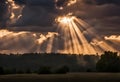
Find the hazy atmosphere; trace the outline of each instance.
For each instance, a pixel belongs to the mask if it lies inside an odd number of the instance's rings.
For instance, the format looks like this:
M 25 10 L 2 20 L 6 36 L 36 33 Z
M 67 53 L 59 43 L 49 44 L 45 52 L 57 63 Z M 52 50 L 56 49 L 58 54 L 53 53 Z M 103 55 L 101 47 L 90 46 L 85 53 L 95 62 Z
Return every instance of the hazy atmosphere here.
M 101 53 L 104 51 L 112 51 L 119 52 L 120 50 L 120 18 L 120 0 L 0 0 L 0 53 L 36 53 L 34 52 L 42 53 L 58 53 L 79 54 L 92 54 Z
M 0 0 L 0 82 L 27 82 L 25 81 L 32 82 L 120 82 L 120 0 Z

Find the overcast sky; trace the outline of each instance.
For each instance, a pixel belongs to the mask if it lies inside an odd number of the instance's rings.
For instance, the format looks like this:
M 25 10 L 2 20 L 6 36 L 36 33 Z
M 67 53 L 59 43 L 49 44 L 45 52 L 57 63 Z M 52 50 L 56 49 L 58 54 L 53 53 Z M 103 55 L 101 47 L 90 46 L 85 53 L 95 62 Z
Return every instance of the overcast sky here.
M 102 34 L 106 34 L 108 35 L 115 34 L 119 34 L 120 30 L 120 10 L 120 0 L 78 0 L 78 2 L 74 5 L 70 7 L 66 7 L 65 4 L 66 1 L 69 1 L 67 0 L 61 0 L 57 3 L 54 2 L 54 0 L 15 0 L 17 4 L 21 5 L 25 5 L 24 9 L 22 11 L 22 17 L 18 20 L 14 26 L 15 27 L 17 27 L 17 29 L 25 30 L 36 31 L 53 31 L 53 28 L 50 28 L 53 26 L 55 17 L 59 16 L 57 15 L 62 15 L 66 14 L 70 12 L 74 14 L 76 16 L 82 19 L 87 22 L 91 25 Z M 9 20 L 9 14 L 6 12 L 8 12 L 7 5 L 5 5 L 5 0 L 1 0 L 0 3 L 0 23 L 1 21 L 0 25 L 5 27 L 1 27 L 1 28 L 5 28 L 6 21 Z M 59 6 L 63 6 L 64 8 L 63 10 L 59 10 L 55 8 L 55 6 L 56 4 Z M 24 28 L 19 28 L 19 27 L 23 27 Z M 32 27 L 29 27 L 30 26 Z M 37 27 L 34 27 L 35 26 Z
M 54 32 L 56 31 L 55 22 L 55 18 L 69 13 L 73 13 L 74 16 L 83 20 L 92 26 L 92 28 L 96 30 L 99 36 L 103 36 L 120 35 L 120 0 L 77 0 L 77 3 L 68 7 L 66 3 L 70 0 L 58 0 L 57 4 L 56 2 L 55 4 L 55 0 L 14 0 L 16 4 L 22 7 L 23 5 L 24 7 L 21 13 L 22 16 L 14 23 L 13 24 L 10 20 L 11 13 L 11 9 L 9 8 L 9 4 L 4 3 L 8 0 L 0 0 L 0 29 L 6 29 L 14 31 L 19 31 L 19 32 L 23 31 L 34 32 L 40 32 L 38 33 L 47 32 Z M 56 6 L 59 7 L 63 7 L 63 10 L 57 9 Z M 14 12 L 17 14 L 18 14 L 18 12 Z M 3 40 L 1 43 L 4 42 Z M 18 41 L 16 44 L 19 43 Z M 27 33 L 28 35 L 30 34 L 28 33 Z M 28 38 L 30 38 L 29 36 Z M 11 41 L 11 38 L 10 39 Z

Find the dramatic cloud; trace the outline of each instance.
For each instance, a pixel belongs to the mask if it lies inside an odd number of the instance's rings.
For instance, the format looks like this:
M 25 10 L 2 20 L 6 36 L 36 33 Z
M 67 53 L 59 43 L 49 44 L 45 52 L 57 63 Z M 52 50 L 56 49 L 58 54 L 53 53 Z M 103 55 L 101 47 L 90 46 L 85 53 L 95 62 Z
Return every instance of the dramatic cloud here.
M 25 5 L 22 11 L 21 15 L 22 15 L 16 22 L 16 23 L 11 24 L 9 19 L 10 15 L 10 13 L 8 7 L 9 4 L 5 4 L 5 2 L 8 0 L 1 0 L 1 4 L 0 8 L 2 12 L 0 12 L 1 17 L 0 20 L 1 21 L 0 24 L 1 28 L 5 28 L 5 26 L 9 26 L 6 28 L 13 30 L 19 30 L 42 31 L 48 32 L 51 31 L 55 31 L 55 28 L 53 28 L 55 23 L 55 18 L 60 15 L 64 15 L 70 13 L 74 13 L 72 14 L 80 18 L 81 18 L 90 24 L 94 29 L 98 31 L 99 29 L 99 34 L 106 35 L 118 34 L 120 30 L 119 26 L 120 14 L 120 6 L 118 5 L 120 2 L 119 0 L 75 0 L 73 1 L 77 1 L 75 5 L 69 6 L 67 8 L 68 2 L 72 1 L 70 0 L 14 0 L 16 4 L 21 5 Z M 56 5 L 58 7 L 63 7 L 63 9 L 56 9 Z M 16 14 L 16 11 L 15 12 Z
M 36 52 L 41 53 L 39 52 L 43 53 L 48 52 L 48 53 L 54 51 L 55 53 L 55 47 L 53 47 L 53 43 L 51 43 L 51 40 L 57 39 L 58 35 L 58 33 L 50 32 L 46 33 L 42 33 L 26 32 L 27 31 L 16 32 L 4 30 L 0 30 L 0 53 L 29 53 Z
M 106 36 L 104 37 L 105 39 L 106 40 L 112 43 L 111 44 L 111 45 L 120 51 L 120 46 L 118 46 L 120 43 L 120 35 L 112 35 L 110 36 Z
M 0 0 L 0 29 L 2 27 L 6 27 L 7 23 L 7 20 L 9 20 L 10 13 L 8 9 L 8 5 L 6 4 L 6 0 Z
M 11 50 L 20 49 L 21 51 L 22 52 L 37 51 L 37 49 L 35 46 L 39 44 L 35 42 L 38 41 L 41 37 L 40 43 L 42 39 L 45 41 L 49 39 L 49 37 L 46 38 L 47 35 L 45 34 L 51 35 L 52 32 L 54 36 L 58 34 L 54 34 L 55 33 L 59 32 L 58 31 L 57 25 L 55 21 L 56 17 L 61 16 L 63 16 L 69 13 L 73 13 L 71 14 L 73 15 L 89 24 L 89 28 L 88 26 L 86 26 L 87 30 L 91 30 L 91 28 L 95 30 L 98 36 L 99 36 L 106 40 L 106 41 L 114 43 L 114 44 L 119 42 L 118 39 L 116 43 L 116 41 L 111 41 L 110 38 L 112 37 L 108 37 L 104 38 L 106 36 L 116 35 L 120 35 L 120 8 L 119 3 L 120 5 L 120 0 L 0 0 L 0 28 L 1 30 L 4 29 L 10 30 L 14 33 L 5 32 L 8 33 L 12 36 L 9 36 L 1 37 L 0 44 L 2 45 L 0 48 L 2 52 L 2 50 L 6 52 L 8 51 L 6 50 Z M 20 45 L 15 46 L 14 49 L 9 46 L 11 46 L 15 44 L 13 43 L 20 44 Z M 84 34 L 86 34 L 87 39 L 89 39 L 88 35 L 85 30 Z M 11 1 L 13 1 L 14 5 L 11 5 Z M 33 50 L 29 49 L 31 47 L 36 50 Z M 30 41 L 28 45 L 27 43 L 28 39 Z M 11 41 L 4 44 L 3 43 L 7 41 Z M 102 40 L 100 43 L 98 40 L 98 43 L 102 44 Z M 1 34 L 3 34 L 3 31 L 0 31 Z M 63 37 L 56 37 L 60 39 Z M 26 48 L 28 49 L 28 50 L 24 51 L 25 49 Z M 36 35 L 38 36 L 39 34 L 39 37 L 35 37 Z M 93 39 L 90 39 L 89 41 L 90 42 Z M 97 44 L 93 42 L 92 44 Z M 23 46 L 26 44 L 26 47 Z M 115 48 L 117 45 L 116 46 L 113 45 Z M 17 35 L 17 36 L 14 35 L 18 34 Z M 22 31 L 22 35 L 21 33 Z
M 120 36 L 113 35 L 109 37 L 106 36 L 105 39 L 108 40 L 116 40 L 120 41 Z
M 93 27 L 96 31 L 100 31 L 98 33 L 101 35 L 105 35 L 120 34 L 120 29 L 119 27 L 120 25 L 119 26 L 120 21 L 119 23 L 120 17 L 120 6 L 116 4 L 118 3 L 116 1 L 120 2 L 118 1 L 120 0 L 111 0 L 113 1 L 109 0 L 85 0 L 83 4 L 78 6 L 73 9 L 74 10 L 74 14 L 80 18 L 81 18 L 85 21 L 89 23 L 89 24 L 93 26 Z M 108 3 L 107 3 L 103 1 L 108 1 Z M 102 2 L 101 4 L 97 4 L 101 2 Z
M 94 0 L 99 4 L 114 4 L 119 5 L 120 4 L 120 0 Z

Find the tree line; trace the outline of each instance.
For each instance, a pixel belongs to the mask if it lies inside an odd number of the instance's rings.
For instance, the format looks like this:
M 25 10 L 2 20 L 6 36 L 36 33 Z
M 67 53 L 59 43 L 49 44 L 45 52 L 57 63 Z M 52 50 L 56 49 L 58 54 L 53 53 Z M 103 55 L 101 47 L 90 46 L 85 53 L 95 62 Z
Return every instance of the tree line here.
M 95 55 L 77 55 L 59 54 L 54 54 L 56 53 L 49 54 L 45 53 L 41 54 L 37 53 L 15 54 L 11 54 L 7 55 L 3 54 L 0 55 L 0 74 L 29 74 L 33 73 L 42 74 L 61 74 L 71 72 L 120 72 L 120 57 L 118 53 L 117 52 L 105 51 L 101 56 Z M 23 66 L 23 68 L 19 68 L 22 64 Z M 33 69 L 32 66 L 36 68 L 38 69 Z M 20 66 L 16 65 L 19 64 Z M 14 65 L 9 65 L 12 64 Z

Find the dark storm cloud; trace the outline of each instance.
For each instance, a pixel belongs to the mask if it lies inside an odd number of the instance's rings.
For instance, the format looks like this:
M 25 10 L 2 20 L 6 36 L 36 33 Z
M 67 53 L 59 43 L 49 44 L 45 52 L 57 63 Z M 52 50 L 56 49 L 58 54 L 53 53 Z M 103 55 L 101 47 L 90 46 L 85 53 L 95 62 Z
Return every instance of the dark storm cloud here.
M 26 3 L 27 4 L 33 6 L 33 5 L 36 6 L 34 5 L 38 6 L 36 5 L 40 6 L 52 8 L 54 8 L 54 4 L 55 4 L 54 0 L 27 0 Z
M 80 18 L 81 18 L 92 26 L 92 28 L 93 28 L 97 31 L 98 31 L 97 33 L 102 36 L 103 34 L 103 36 L 105 35 L 109 35 L 116 34 L 114 35 L 118 34 L 116 35 L 120 34 L 120 27 L 119 23 L 120 25 L 119 19 L 120 21 L 120 6 L 118 5 L 120 2 L 120 0 L 82 0 L 84 1 L 84 5 L 82 5 L 78 7 L 76 7 L 78 8 L 74 10 L 75 15 Z
M 51 7 L 55 8 L 55 5 L 61 7 L 62 6 L 66 6 L 69 0 L 58 0 L 56 3 L 55 0 L 13 0 L 18 4 L 22 4 L 33 5 L 37 5 L 47 7 Z
M 92 10 L 90 11 L 89 15 L 92 15 L 90 16 L 88 17 L 89 20 L 88 21 L 90 21 L 94 19 L 93 24 L 96 26 L 94 27 L 98 29 L 101 34 L 106 34 L 104 35 L 108 34 L 108 35 L 112 34 L 110 35 L 114 34 L 120 34 L 119 31 L 120 33 L 120 30 L 119 25 L 120 27 L 119 23 L 120 25 L 119 19 L 120 21 L 120 6 L 112 4 L 107 4 L 105 5 L 97 6 Z M 89 19 L 89 17 L 90 17 L 90 19 Z
M 52 24 L 54 17 L 55 9 L 54 11 L 55 7 L 54 7 L 55 5 L 54 0 L 14 0 L 16 4 L 21 5 L 25 5 L 25 6 L 22 12 L 22 17 L 16 22 L 15 26 L 20 26 L 18 25 L 23 26 L 29 25 L 32 26 L 30 25 L 41 26 L 47 26 L 52 25 Z M 0 27 L 4 27 L 4 28 L 8 25 L 7 23 L 9 20 L 11 14 L 10 13 L 11 9 L 7 7 L 11 4 L 8 3 L 7 5 L 6 1 L 8 0 L 1 0 L 0 3 Z
M 60 8 L 61 7 L 66 7 L 68 4 L 70 0 L 57 0 L 56 2 L 56 6 Z
M 30 30 L 37 31 L 35 30 L 40 31 L 46 31 L 42 29 L 48 29 L 47 31 L 54 29 L 52 28 L 51 28 L 54 22 L 56 14 L 55 5 L 54 0 L 26 0 L 24 4 L 25 4 L 25 6 L 22 12 L 22 17 L 18 20 L 17 21 L 14 25 L 11 26 L 16 27 L 17 27 L 17 30 L 23 29 L 28 30 L 32 31 Z M 26 27 L 26 28 L 23 27 L 27 26 Z M 17 0 L 19 1 L 21 0 Z M 20 1 L 19 3 L 21 3 Z M 30 28 L 27 28 L 28 27 Z
M 26 1 L 28 0 L 14 0 L 16 4 L 22 5 L 26 4 Z
M 55 6 L 58 5 L 56 6 L 60 6 L 64 5 L 65 7 L 65 4 L 70 0 L 58 0 L 57 4 L 56 2 L 55 4 L 55 0 L 26 0 L 25 3 L 25 8 L 23 10 L 22 14 L 23 16 L 19 19 L 15 25 L 16 26 L 29 26 L 27 25 L 33 26 L 37 26 L 48 27 L 52 26 L 55 20 L 56 16 L 60 15 L 59 14 L 58 11 Z M 21 0 L 17 0 L 19 1 Z
M 40 6 L 27 6 L 23 9 L 22 16 L 17 22 L 16 25 L 19 26 L 33 25 L 38 26 L 48 26 L 52 25 L 52 23 L 54 19 L 54 13 L 53 12 L 55 11 L 50 8 L 46 9 L 48 8 L 44 8 Z
M 96 0 L 97 4 L 101 4 L 99 5 L 106 4 L 115 4 L 119 5 L 120 4 L 120 0 Z
M 24 9 L 22 11 L 22 17 L 18 20 L 17 20 L 15 24 L 9 25 L 12 26 L 7 28 L 13 30 L 18 30 L 23 31 L 21 30 L 36 31 L 40 31 L 47 32 L 52 31 L 56 28 L 53 28 L 53 25 L 56 17 L 60 15 L 64 15 L 71 12 L 76 16 L 83 19 L 83 20 L 87 22 L 92 26 L 93 26 L 95 30 L 99 30 L 99 33 L 102 34 L 119 34 L 120 30 L 119 26 L 120 14 L 120 6 L 117 4 L 120 4 L 120 0 L 78 0 L 78 3 L 77 1 L 76 5 L 68 7 L 66 8 L 65 6 L 64 10 L 59 10 L 55 8 L 55 5 L 56 5 L 59 7 L 64 6 L 67 4 L 68 0 L 57 0 L 59 1 L 55 4 L 55 3 L 54 0 L 14 0 L 15 2 L 16 3 L 20 5 L 25 5 Z M 2 6 L 0 6 L 0 11 L 3 11 L 1 12 L 0 13 L 0 26 L 4 26 L 4 28 L 7 24 L 7 19 L 8 21 L 10 16 L 7 5 L 5 3 L 6 0 L 1 0 L 1 1 L 0 5 L 4 5 Z
M 36 35 L 35 36 L 36 32 L 41 33 L 46 33 L 56 31 L 56 29 L 58 28 L 54 27 L 55 19 L 57 16 L 62 15 L 62 16 L 66 14 L 71 13 L 77 17 L 88 23 L 90 26 L 91 24 L 91 28 L 87 27 L 89 29 L 93 28 L 94 29 L 98 32 L 94 33 L 96 36 L 97 34 L 101 37 L 102 35 L 103 37 L 107 35 L 119 35 L 120 33 L 120 11 L 119 0 L 113 0 L 115 1 L 109 0 L 78 0 L 78 2 L 74 5 L 67 7 L 66 6 L 66 2 L 69 0 L 60 0 L 55 4 L 54 0 L 15 0 L 15 3 L 21 6 L 25 5 L 24 6 L 24 7 L 21 14 L 22 16 L 15 22 L 17 23 L 8 24 L 9 22 L 10 12 L 8 8 L 8 4 L 4 4 L 6 0 L 0 0 L 0 27 L 9 29 L 10 30 L 11 30 L 16 33 L 10 34 L 9 34 L 1 39 L 0 42 L 1 45 L 0 49 L 3 50 L 9 50 L 10 53 L 13 49 L 15 52 L 17 48 L 19 52 L 20 51 L 23 52 L 28 52 L 32 51 L 32 52 L 36 51 L 39 47 L 38 43 L 35 42 L 43 38 L 39 36 L 41 35 L 40 34 Z M 63 40 L 61 36 L 60 36 L 56 38 L 59 42 L 60 48 L 62 51 L 62 45 L 60 44 L 65 43 L 61 40 Z M 56 9 L 56 5 L 59 7 L 63 6 L 65 8 L 62 10 Z M 20 31 L 26 31 L 30 33 L 23 33 L 19 35 L 18 35 Z M 50 40 L 46 39 L 45 42 L 49 41 Z M 13 47 L 14 43 L 16 45 Z
M 7 3 L 9 4 L 4 3 L 8 0 L 1 0 L 0 11 L 1 9 L 0 16 L 1 16 L 0 21 L 0 27 L 5 28 L 6 28 L 6 25 L 8 29 L 18 30 L 22 30 L 23 28 L 25 29 L 23 30 L 27 30 L 29 31 L 30 28 L 30 31 L 32 30 L 34 31 L 38 30 L 36 31 L 43 31 L 43 29 L 49 29 L 46 31 L 49 31 L 52 26 L 53 28 L 53 24 L 55 20 L 55 17 L 58 16 L 58 11 L 55 6 L 55 1 L 53 0 L 14 0 L 16 4 L 20 6 L 24 5 L 24 7 L 21 14 L 22 16 L 23 17 L 19 17 L 21 18 L 16 21 L 16 23 L 12 24 L 11 25 L 10 20 L 11 22 L 10 17 L 11 16 L 10 11 L 12 10 L 7 7 L 11 4 Z M 65 0 L 62 4 L 60 1 L 62 0 L 60 0 L 56 3 L 60 5 L 61 3 L 61 5 L 65 3 L 67 3 L 65 2 L 69 0 Z M 30 27 L 29 29 L 27 27 Z M 52 27 L 51 31 L 53 29 Z M 26 25 L 26 28 L 24 28 L 25 27 Z
M 7 21 L 8 19 L 9 21 L 9 17 L 10 15 L 8 9 L 8 4 L 7 6 L 5 2 L 7 1 L 5 0 L 0 0 L 0 28 L 5 27 L 6 27 Z
M 119 5 L 120 4 L 120 0 L 83 0 L 83 2 L 85 2 L 87 4 L 95 4 L 99 5 L 108 4 L 114 4 Z

